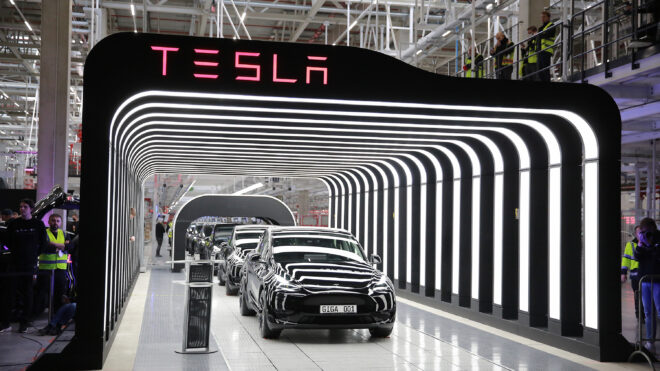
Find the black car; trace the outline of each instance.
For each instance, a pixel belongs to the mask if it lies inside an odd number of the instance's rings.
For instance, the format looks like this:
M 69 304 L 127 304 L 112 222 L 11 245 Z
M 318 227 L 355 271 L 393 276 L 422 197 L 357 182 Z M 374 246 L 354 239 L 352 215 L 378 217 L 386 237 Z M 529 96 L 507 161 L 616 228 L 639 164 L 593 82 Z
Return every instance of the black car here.
M 373 337 L 386 337 L 391 334 L 396 316 L 396 302 L 393 284 L 386 275 L 373 268 L 373 264 L 381 263 L 381 258 L 374 254 L 368 260 L 358 242 L 348 231 L 324 228 L 284 227 L 271 227 L 265 233 L 256 251 L 248 256 L 242 271 L 239 297 L 240 313 L 245 316 L 259 314 L 261 336 L 268 338 L 277 338 L 283 329 L 293 328 L 310 329 L 346 329 L 367 328 Z
M 209 249 L 211 259 L 215 261 L 222 259 L 226 256 L 227 242 L 228 244 L 236 224 L 226 223 L 212 223 L 212 235 L 205 237 L 205 244 Z M 216 261 L 214 264 L 214 275 L 218 273 L 219 264 Z
M 196 236 L 200 233 L 204 223 L 198 222 L 194 222 L 192 223 L 191 223 L 186 232 L 186 250 L 190 255 L 194 254 L 193 244 Z
M 263 225 L 242 225 L 235 228 L 225 251 L 224 255 L 219 264 L 218 276 L 220 285 L 225 285 L 227 295 L 235 295 L 238 291 L 240 280 L 240 272 L 244 263 L 245 257 L 255 249 L 267 227 Z

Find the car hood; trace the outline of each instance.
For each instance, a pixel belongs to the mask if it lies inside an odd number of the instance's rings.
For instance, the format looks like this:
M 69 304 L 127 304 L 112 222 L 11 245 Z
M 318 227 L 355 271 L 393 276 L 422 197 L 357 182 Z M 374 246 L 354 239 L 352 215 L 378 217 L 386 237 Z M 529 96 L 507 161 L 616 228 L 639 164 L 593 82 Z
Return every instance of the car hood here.
M 381 273 L 374 269 L 368 264 L 355 261 L 340 261 L 329 263 L 314 262 L 286 263 L 278 264 L 284 272 L 286 277 L 291 283 L 299 285 L 310 291 L 339 290 L 348 290 L 361 289 L 369 287 L 375 279 L 379 278 Z

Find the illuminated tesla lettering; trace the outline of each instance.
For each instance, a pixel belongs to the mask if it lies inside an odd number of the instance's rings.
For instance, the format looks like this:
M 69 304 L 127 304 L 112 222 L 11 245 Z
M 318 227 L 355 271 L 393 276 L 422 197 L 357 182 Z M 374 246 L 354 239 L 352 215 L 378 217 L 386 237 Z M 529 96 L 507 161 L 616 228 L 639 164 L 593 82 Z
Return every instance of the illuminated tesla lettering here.
M 162 75 L 165 76 L 167 75 L 167 51 L 176 52 L 180 49 L 176 47 L 153 46 L 152 47 L 151 45 L 151 49 L 154 50 L 158 51 L 162 51 L 163 54 L 162 59 Z
M 250 69 L 255 71 L 255 76 L 241 76 L 243 75 L 236 76 L 236 80 L 256 81 L 260 81 L 261 66 L 260 65 L 240 63 L 240 59 L 242 56 L 249 57 L 258 57 L 261 53 L 245 52 L 235 52 L 235 65 L 236 69 Z
M 214 61 L 201 61 L 195 60 L 194 62 L 195 66 L 208 67 L 217 67 L 219 63 Z M 195 53 L 199 54 L 208 55 L 217 55 L 220 51 L 216 49 L 194 49 Z M 195 73 L 193 74 L 195 78 L 217 79 L 219 74 L 204 73 Z
M 261 74 L 263 63 L 260 63 L 261 52 L 254 52 L 236 51 L 234 54 L 234 67 L 236 74 L 235 80 L 242 81 L 261 81 Z M 219 79 L 220 63 L 217 59 L 217 55 L 220 53 L 220 49 L 193 48 L 196 55 L 202 55 L 204 58 L 200 60 L 195 59 L 193 63 L 196 69 L 192 72 L 194 77 L 200 79 Z M 327 61 L 327 56 L 305 56 L 311 65 L 305 66 L 305 84 L 312 84 L 312 78 L 317 83 L 328 85 L 328 67 L 318 64 Z M 289 84 L 302 83 L 302 71 L 300 71 L 300 78 L 282 76 L 278 66 L 278 53 L 272 53 L 272 82 Z M 151 46 L 152 50 L 162 53 L 162 62 L 160 67 L 162 76 L 167 76 L 168 72 L 167 68 L 168 58 L 173 56 L 167 52 L 179 52 L 179 47 L 159 46 Z M 252 59 L 254 63 L 245 63 Z

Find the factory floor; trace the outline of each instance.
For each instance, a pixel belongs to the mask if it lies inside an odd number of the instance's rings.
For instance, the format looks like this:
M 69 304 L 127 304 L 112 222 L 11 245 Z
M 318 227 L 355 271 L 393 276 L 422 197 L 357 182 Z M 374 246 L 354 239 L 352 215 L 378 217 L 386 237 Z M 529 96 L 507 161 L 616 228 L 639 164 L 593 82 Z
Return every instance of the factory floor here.
M 164 257 L 150 259 L 147 272 L 140 275 L 103 370 L 362 370 L 367 369 L 400 370 L 601 370 L 648 369 L 648 365 L 601 363 L 417 303 L 402 298 L 398 299 L 397 322 L 391 337 L 382 339 L 371 339 L 368 330 L 285 330 L 277 341 L 260 338 L 256 317 L 244 317 L 239 314 L 237 296 L 226 296 L 224 288 L 215 284 L 213 290 L 211 347 L 219 351 L 209 354 L 181 354 L 184 313 L 184 273 L 171 273 Z

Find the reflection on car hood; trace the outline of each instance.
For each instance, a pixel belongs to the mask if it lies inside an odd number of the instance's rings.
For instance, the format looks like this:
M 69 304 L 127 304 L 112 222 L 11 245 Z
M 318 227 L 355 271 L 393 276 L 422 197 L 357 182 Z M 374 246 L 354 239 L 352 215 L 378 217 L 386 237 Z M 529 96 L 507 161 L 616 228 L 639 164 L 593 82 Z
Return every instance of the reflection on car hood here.
M 301 285 L 306 289 L 312 291 L 319 291 L 331 289 L 344 289 L 348 290 L 359 289 L 368 287 L 373 280 L 380 277 L 381 273 L 374 269 L 366 263 L 354 261 L 339 261 L 331 263 L 311 262 L 287 263 L 278 263 L 279 268 L 290 278 L 290 282 Z

